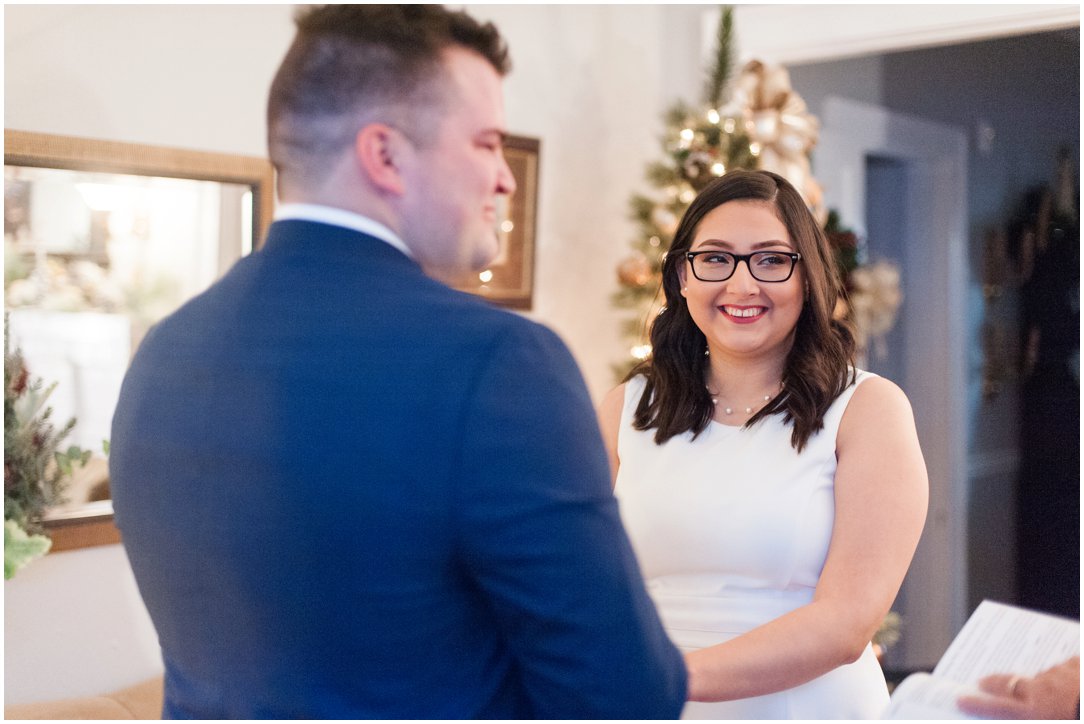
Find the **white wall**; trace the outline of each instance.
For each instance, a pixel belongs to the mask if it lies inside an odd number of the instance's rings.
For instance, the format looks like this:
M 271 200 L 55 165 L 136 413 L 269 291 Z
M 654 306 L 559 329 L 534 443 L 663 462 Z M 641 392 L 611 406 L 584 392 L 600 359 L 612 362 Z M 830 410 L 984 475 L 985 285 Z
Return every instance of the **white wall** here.
M 291 6 L 67 5 L 5 6 L 5 128 L 261 156 L 265 155 L 264 111 L 266 95 L 277 64 L 292 38 Z
M 533 318 L 552 326 L 572 348 L 596 400 L 613 384 L 609 365 L 625 355 L 618 331 L 619 315 L 608 299 L 616 288 L 615 265 L 628 251 L 634 227 L 628 219 L 627 199 L 634 190 L 650 190 L 643 178 L 645 164 L 660 157 L 661 112 L 677 97 L 696 101 L 703 76 L 699 44 L 702 6 L 518 6 L 480 5 L 468 7 L 478 18 L 494 20 L 510 42 L 514 68 L 506 83 L 506 108 L 511 132 L 542 139 Z M 265 154 L 264 107 L 269 84 L 292 36 L 292 6 L 24 5 L 5 7 L 5 128 L 260 156 Z M 92 553 L 56 554 L 33 564 L 6 585 L 6 703 L 86 694 L 124 686 L 155 667 L 146 661 L 146 617 L 128 582 L 131 576 L 119 546 Z M 102 645 L 106 657 L 130 661 L 132 667 L 92 664 L 67 667 Z M 74 639 L 71 633 L 91 622 L 102 639 Z
M 121 544 L 51 554 L 34 561 L 4 584 L 4 704 L 9 705 L 101 694 L 144 681 L 161 673 L 162 666 L 157 637 L 140 596 Z

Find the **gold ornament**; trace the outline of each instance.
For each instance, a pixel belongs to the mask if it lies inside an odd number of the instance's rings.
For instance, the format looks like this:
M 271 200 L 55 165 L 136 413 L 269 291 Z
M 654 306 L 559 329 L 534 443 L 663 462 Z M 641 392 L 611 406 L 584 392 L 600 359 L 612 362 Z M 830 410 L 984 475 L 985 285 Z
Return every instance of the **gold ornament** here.
M 657 206 L 651 211 L 651 222 L 661 231 L 668 236 L 672 236 L 676 231 L 680 221 L 677 215 L 665 207 Z
M 617 268 L 618 279 L 621 284 L 631 287 L 641 287 L 647 284 L 652 276 L 651 266 L 646 256 L 641 253 L 637 252 L 620 262 Z

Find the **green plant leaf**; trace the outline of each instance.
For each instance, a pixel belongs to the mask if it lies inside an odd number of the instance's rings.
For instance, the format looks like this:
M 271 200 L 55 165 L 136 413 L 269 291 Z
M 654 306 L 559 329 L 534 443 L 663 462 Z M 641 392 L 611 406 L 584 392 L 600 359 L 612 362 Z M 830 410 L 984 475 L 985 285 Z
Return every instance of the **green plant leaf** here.
M 5 580 L 11 579 L 17 571 L 26 565 L 32 560 L 47 553 L 51 546 L 51 541 L 48 537 L 41 535 L 29 535 L 14 521 L 5 519 L 4 564 L 4 572 Z
M 91 451 L 72 445 L 66 451 L 54 453 L 58 465 L 65 475 L 71 475 L 76 467 L 85 465 L 89 460 L 91 456 Z

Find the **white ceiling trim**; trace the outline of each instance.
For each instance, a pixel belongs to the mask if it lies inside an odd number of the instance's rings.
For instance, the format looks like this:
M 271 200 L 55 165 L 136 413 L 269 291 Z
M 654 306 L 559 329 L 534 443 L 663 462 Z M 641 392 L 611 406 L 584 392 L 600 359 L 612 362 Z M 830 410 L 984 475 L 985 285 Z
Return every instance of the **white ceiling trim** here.
M 742 4 L 734 6 L 734 29 L 739 60 L 753 59 L 786 64 L 816 62 L 860 55 L 874 54 L 1075 27 L 1080 25 L 1080 6 L 1076 3 L 1043 5 L 1003 4 L 946 5 L 928 4 L 888 5 L 780 5 Z M 705 57 L 713 53 L 719 10 L 704 11 L 703 46 Z

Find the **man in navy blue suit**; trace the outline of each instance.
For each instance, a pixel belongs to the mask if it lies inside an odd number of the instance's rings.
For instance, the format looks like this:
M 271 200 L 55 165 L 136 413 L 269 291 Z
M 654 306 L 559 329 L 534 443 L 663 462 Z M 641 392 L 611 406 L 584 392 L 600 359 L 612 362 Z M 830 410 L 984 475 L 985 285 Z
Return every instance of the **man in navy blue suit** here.
M 494 228 L 498 197 L 512 193 L 516 184 L 501 152 L 505 125 L 500 81 L 509 61 L 494 26 L 433 6 L 325 6 L 300 14 L 296 37 L 272 85 L 268 110 L 270 154 L 277 170 L 281 204 L 263 248 L 238 263 L 224 278 L 150 330 L 131 364 L 114 419 L 110 462 L 116 519 L 144 601 L 158 631 L 165 667 L 165 716 L 179 718 L 673 718 L 686 698 L 686 673 L 649 600 L 611 495 L 607 462 L 587 391 L 569 352 L 550 330 L 441 283 L 486 265 L 498 250 Z

